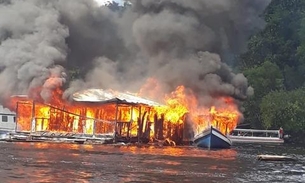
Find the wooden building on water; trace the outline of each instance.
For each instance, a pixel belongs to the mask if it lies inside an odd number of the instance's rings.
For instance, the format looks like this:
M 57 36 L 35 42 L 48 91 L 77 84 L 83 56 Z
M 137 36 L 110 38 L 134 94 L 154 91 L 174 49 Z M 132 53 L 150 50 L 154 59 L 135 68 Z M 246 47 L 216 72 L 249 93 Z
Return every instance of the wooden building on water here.
M 163 140 L 167 138 L 173 140 L 178 144 L 182 144 L 183 138 L 190 140 L 190 135 L 186 138 L 187 133 L 182 129 L 188 129 L 185 123 L 181 123 L 165 121 L 163 114 L 158 114 L 153 108 L 161 105 L 157 103 L 128 93 L 122 93 L 99 89 L 91 89 L 75 93 L 70 103 L 59 101 L 51 101 L 50 104 L 41 103 L 30 99 L 25 96 L 12 96 L 16 109 L 16 132 L 23 132 L 33 134 L 43 134 L 67 136 L 79 136 L 90 138 L 111 138 L 116 142 L 139 142 L 146 143 L 152 140 Z

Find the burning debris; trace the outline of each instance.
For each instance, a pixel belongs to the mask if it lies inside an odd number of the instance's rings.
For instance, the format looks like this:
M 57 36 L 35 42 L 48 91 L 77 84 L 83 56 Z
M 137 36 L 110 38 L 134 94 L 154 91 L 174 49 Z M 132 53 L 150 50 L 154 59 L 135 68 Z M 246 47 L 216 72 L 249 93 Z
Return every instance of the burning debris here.
M 0 2 L 0 92 L 0 101 L 10 105 L 17 113 L 18 130 L 33 132 L 38 131 L 50 131 L 76 133 L 91 135 L 114 133 L 120 137 L 143 139 L 171 139 L 178 143 L 212 124 L 219 127 L 224 134 L 234 128 L 242 117 L 239 108 L 240 100 L 245 100 L 253 91 L 243 74 L 235 74 L 229 66 L 233 62 L 235 56 L 245 50 L 245 41 L 250 35 L 264 26 L 264 22 L 259 16 L 271 0 L 234 0 L 218 1 L 202 0 L 184 1 L 160 0 L 131 0 L 129 5 L 117 10 L 112 10 L 105 6 L 99 6 L 92 0 L 60 0 L 56 1 L 40 0 L 9 0 Z M 131 91 L 139 94 L 122 93 L 113 91 Z M 11 95 L 26 95 L 27 97 L 14 97 L 9 101 Z M 91 88 L 101 88 L 109 90 L 87 90 Z M 73 79 L 73 73 L 79 73 Z M 149 98 L 154 101 L 143 99 Z

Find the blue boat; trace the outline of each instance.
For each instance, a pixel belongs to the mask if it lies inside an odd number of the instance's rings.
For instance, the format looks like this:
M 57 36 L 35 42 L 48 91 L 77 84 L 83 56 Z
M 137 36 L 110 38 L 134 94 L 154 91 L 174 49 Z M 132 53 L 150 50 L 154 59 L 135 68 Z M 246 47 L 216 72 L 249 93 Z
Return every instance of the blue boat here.
M 211 127 L 207 129 L 195 136 L 193 141 L 194 143 L 197 147 L 210 148 L 230 148 L 230 147 L 232 144 L 231 140 L 215 128 L 211 126 Z

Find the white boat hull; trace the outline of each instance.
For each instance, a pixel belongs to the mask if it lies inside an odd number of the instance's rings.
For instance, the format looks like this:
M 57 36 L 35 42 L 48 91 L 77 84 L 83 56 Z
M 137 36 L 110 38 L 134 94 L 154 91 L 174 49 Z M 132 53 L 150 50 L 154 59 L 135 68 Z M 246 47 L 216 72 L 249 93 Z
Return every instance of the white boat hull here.
M 230 135 L 226 136 L 233 142 L 231 143 L 280 143 L 278 144 L 284 143 L 284 139 L 282 139 L 274 137 L 256 137 L 240 136 L 235 136 Z

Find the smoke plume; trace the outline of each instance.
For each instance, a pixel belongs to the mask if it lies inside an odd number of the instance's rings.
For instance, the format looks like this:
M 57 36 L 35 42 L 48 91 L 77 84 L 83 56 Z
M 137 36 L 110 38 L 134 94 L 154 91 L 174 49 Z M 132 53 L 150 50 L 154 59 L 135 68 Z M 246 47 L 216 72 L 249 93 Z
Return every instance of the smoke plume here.
M 73 92 L 92 87 L 97 88 L 138 91 L 149 78 L 155 78 L 161 84 L 156 88 L 152 86 L 147 90 L 142 90 L 143 94 L 149 94 L 150 90 L 157 89 L 164 93 L 168 93 L 180 85 L 184 85 L 188 88 L 193 90 L 203 105 L 212 101 L 214 96 L 232 96 L 238 99 L 244 99 L 253 92 L 243 74 L 235 74 L 228 65 L 234 63 L 234 58 L 245 50 L 248 37 L 264 27 L 264 22 L 259 16 L 270 2 L 270 0 L 173 0 L 132 0 L 123 8 L 111 9 L 105 6 L 100 7 L 92 0 L 0 0 L 0 94 L 2 101 L 12 94 L 24 94 L 31 95 L 33 89 L 42 87 L 40 97 L 47 101 L 50 96 L 49 92 L 59 86 L 65 89 L 64 97 L 69 98 Z M 79 73 L 78 77 L 72 77 L 74 73 Z

